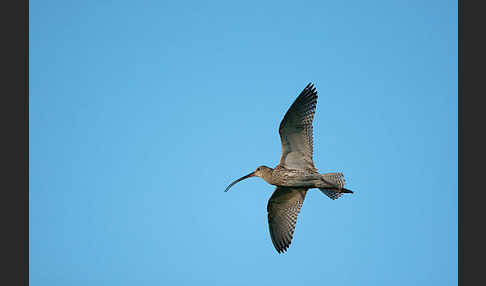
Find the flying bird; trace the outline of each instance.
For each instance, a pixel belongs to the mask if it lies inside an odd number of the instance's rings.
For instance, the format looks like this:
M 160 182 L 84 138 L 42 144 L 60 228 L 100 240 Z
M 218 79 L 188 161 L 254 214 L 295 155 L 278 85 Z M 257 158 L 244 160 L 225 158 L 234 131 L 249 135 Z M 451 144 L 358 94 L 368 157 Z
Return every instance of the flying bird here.
M 339 198 L 344 193 L 354 193 L 351 190 L 344 188 L 345 184 L 344 176 L 341 172 L 320 174 L 313 163 L 313 128 L 312 124 L 317 104 L 317 91 L 313 84 L 309 83 L 300 94 L 289 108 L 279 126 L 279 132 L 281 140 L 282 152 L 279 164 L 274 168 L 259 166 L 255 171 L 232 182 L 225 190 L 226 193 L 234 184 L 251 177 L 260 177 L 270 184 L 276 187 L 268 202 L 267 207 L 269 230 L 272 242 L 278 253 L 284 253 L 291 244 L 298 216 L 308 190 L 313 188 L 317 188 L 332 200 Z

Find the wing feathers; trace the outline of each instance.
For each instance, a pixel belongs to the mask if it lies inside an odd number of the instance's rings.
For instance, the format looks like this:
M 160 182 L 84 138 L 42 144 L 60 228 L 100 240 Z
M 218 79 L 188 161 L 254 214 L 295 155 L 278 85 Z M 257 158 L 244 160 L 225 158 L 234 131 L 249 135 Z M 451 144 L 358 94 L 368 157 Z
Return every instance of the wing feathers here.
M 286 251 L 291 243 L 297 220 L 297 218 L 306 195 L 307 189 L 277 187 L 269 200 L 267 207 L 270 236 L 277 252 L 282 253 Z
M 317 92 L 312 83 L 309 83 L 300 94 L 290 107 L 280 124 L 279 129 L 279 133 L 281 138 L 282 148 L 282 154 L 280 163 L 291 168 L 314 168 L 313 161 L 313 128 L 312 124 L 316 108 L 317 100 Z

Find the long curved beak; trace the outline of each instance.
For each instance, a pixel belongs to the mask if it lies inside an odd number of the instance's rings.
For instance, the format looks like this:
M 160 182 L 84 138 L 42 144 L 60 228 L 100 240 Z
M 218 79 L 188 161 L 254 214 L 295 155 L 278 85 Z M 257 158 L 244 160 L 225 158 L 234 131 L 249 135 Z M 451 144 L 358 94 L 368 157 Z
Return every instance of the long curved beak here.
M 226 188 L 224 192 L 227 192 L 232 186 L 241 181 L 248 178 L 255 176 L 255 172 L 253 172 L 249 174 L 238 179 L 234 181 Z

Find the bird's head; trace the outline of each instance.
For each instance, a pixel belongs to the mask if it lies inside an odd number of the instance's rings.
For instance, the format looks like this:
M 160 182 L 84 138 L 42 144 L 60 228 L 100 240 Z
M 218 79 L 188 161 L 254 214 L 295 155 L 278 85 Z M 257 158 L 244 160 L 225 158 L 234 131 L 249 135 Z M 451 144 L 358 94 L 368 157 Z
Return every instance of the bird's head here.
M 236 180 L 231 183 L 225 190 L 226 193 L 232 186 L 241 181 L 251 177 L 259 177 L 265 179 L 267 182 L 270 177 L 273 170 L 272 168 L 263 165 L 258 167 L 257 168 L 257 169 L 251 173 Z
M 271 173 L 273 169 L 263 165 L 258 167 L 257 168 L 253 173 L 254 173 L 254 176 L 257 176 L 261 178 L 264 178 L 270 174 L 272 174 Z

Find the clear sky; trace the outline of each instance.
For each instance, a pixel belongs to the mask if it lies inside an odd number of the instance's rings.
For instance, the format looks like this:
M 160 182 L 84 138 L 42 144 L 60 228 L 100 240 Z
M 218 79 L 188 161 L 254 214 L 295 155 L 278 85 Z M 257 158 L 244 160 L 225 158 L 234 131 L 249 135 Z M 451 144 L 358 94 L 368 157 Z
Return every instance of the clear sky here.
M 457 285 L 457 139 L 457 1 L 36 1 L 30 2 L 30 285 L 449 285 Z M 259 165 L 275 166 L 280 158 L 279 122 L 291 104 L 308 82 L 314 82 L 319 95 L 314 124 L 314 161 L 320 172 L 344 172 L 348 187 L 356 192 L 333 201 L 315 189 L 308 192 L 296 226 L 293 242 L 285 254 L 276 253 L 268 232 L 266 204 L 274 188 L 257 177 L 240 183 L 226 193 L 222 192 L 231 181 L 254 170 Z

